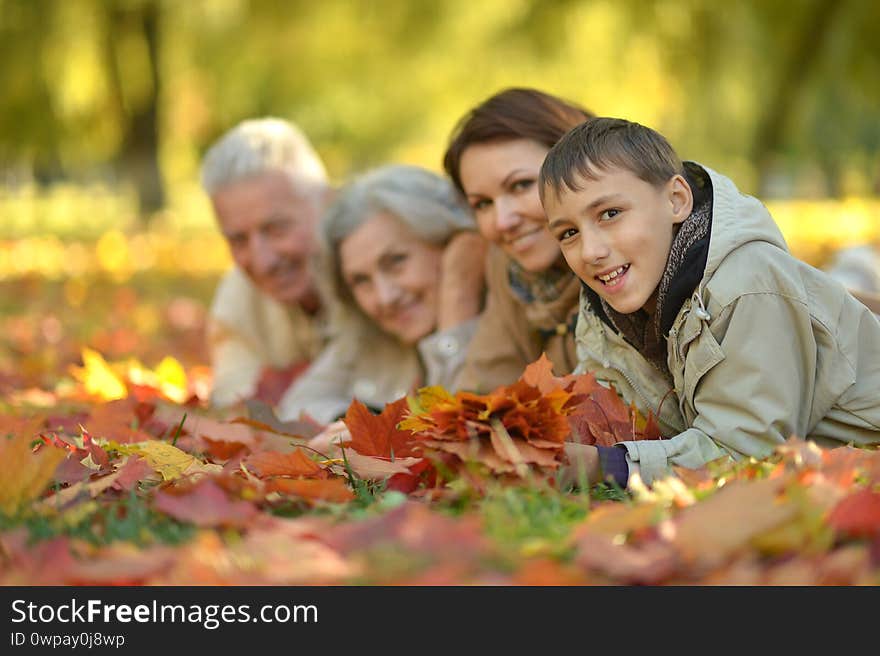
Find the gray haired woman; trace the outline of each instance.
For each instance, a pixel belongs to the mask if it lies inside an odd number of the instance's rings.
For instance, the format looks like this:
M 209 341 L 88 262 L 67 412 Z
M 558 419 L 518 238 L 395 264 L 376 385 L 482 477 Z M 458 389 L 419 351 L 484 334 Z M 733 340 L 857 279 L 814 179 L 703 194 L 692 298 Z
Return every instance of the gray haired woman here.
M 332 299 L 329 344 L 308 369 L 285 394 L 278 406 L 278 416 L 284 420 L 298 419 L 303 413 L 325 424 L 343 415 L 354 398 L 377 410 L 421 385 L 441 385 L 450 387 L 460 367 L 482 306 L 485 244 L 477 232 L 468 207 L 445 178 L 413 165 L 387 165 L 363 174 L 344 186 L 318 227 L 322 246 L 319 280 L 326 299 Z

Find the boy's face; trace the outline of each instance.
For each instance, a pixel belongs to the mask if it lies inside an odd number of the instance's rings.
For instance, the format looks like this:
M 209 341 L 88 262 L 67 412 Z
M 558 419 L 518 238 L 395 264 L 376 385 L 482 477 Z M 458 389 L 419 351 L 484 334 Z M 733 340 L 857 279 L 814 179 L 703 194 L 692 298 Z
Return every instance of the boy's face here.
M 681 176 L 676 175 L 660 188 L 642 180 L 628 170 L 616 167 L 597 171 L 597 179 L 577 178 L 578 192 L 563 188 L 558 198 L 550 188 L 545 191 L 544 207 L 548 217 L 550 231 L 555 237 L 570 268 L 591 288 L 618 312 L 628 314 L 643 308 L 653 315 L 656 298 L 655 293 L 665 269 L 673 237 L 674 225 L 681 223 L 690 213 L 693 201 L 690 188 Z

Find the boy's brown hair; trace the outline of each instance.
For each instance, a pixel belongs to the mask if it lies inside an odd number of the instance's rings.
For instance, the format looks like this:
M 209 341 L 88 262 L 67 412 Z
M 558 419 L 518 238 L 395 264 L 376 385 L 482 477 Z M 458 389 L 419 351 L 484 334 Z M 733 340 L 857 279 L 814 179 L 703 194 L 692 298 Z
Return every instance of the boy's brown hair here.
M 630 171 L 640 179 L 658 187 L 666 183 L 675 175 L 683 175 L 683 166 L 679 157 L 665 138 L 654 130 L 640 124 L 617 118 L 597 117 L 588 120 L 572 129 L 553 146 L 544 160 L 539 176 L 539 191 L 542 203 L 549 189 L 558 198 L 563 189 L 579 191 L 578 178 L 595 180 L 599 172 L 615 167 Z
M 444 168 L 459 192 L 464 193 L 460 175 L 460 160 L 466 148 L 474 144 L 519 139 L 530 139 L 551 147 L 572 128 L 594 115 L 590 111 L 574 103 L 532 88 L 508 88 L 493 95 L 465 114 L 454 127 L 443 161 Z

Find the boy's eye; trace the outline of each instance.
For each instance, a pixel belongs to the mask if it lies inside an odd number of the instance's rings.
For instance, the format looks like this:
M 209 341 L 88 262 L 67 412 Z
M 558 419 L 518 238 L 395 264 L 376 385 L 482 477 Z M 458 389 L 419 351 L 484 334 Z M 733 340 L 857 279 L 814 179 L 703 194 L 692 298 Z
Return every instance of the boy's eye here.
M 578 231 L 573 228 L 569 228 L 564 230 L 557 234 L 557 241 L 564 241 L 576 235 Z
M 618 215 L 620 211 L 616 209 L 608 209 L 603 211 L 600 216 L 600 220 L 608 220 L 612 219 L 617 215 Z
M 527 179 L 523 179 L 517 180 L 511 183 L 511 189 L 514 191 L 522 191 L 530 188 L 534 183 L 533 179 L 525 178 Z
M 471 206 L 474 212 L 479 212 L 486 209 L 491 204 L 489 200 L 485 199 L 481 199 L 472 203 Z

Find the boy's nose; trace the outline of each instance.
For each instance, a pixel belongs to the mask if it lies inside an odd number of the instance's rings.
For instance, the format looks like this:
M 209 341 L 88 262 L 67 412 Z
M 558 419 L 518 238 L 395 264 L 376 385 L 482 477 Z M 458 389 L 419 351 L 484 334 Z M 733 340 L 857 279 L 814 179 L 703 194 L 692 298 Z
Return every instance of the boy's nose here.
M 586 233 L 582 236 L 581 249 L 581 256 L 584 262 L 591 265 L 598 263 L 609 256 L 610 250 L 606 242 L 601 237 Z

